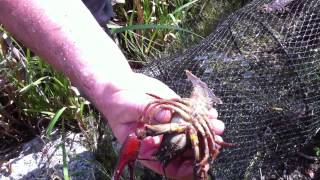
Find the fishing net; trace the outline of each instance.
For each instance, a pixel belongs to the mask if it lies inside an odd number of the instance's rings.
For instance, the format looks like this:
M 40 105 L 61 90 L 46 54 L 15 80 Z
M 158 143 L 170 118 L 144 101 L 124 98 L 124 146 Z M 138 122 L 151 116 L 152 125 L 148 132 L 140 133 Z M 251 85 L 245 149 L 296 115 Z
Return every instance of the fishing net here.
M 316 133 L 320 126 L 319 112 L 320 104 L 320 97 L 319 93 L 320 85 L 320 0 L 289 0 L 284 1 L 278 0 L 254 0 L 241 9 L 234 13 L 218 26 L 215 31 L 199 43 L 182 54 L 160 60 L 153 61 L 144 71 L 145 74 L 152 76 L 164 82 L 183 97 L 188 96 L 191 90 L 191 83 L 186 81 L 185 70 L 189 70 L 199 77 L 213 89 L 216 95 L 222 99 L 224 103 L 218 106 L 219 118 L 224 121 L 227 127 L 224 136 L 225 141 L 238 144 L 237 147 L 225 149 L 213 163 L 212 174 L 223 179 L 249 179 L 260 177 L 268 172 L 278 168 L 279 164 L 302 148 Z

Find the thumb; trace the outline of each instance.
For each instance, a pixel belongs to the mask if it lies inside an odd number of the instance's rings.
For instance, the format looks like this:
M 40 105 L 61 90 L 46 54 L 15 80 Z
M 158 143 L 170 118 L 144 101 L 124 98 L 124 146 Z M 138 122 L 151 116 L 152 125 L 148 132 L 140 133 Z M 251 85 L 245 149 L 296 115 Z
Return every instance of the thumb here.
M 159 110 L 161 111 L 157 112 L 154 118 L 155 123 L 159 124 L 166 123 L 170 122 L 172 118 L 172 111 L 170 110 L 162 109 L 164 110 Z

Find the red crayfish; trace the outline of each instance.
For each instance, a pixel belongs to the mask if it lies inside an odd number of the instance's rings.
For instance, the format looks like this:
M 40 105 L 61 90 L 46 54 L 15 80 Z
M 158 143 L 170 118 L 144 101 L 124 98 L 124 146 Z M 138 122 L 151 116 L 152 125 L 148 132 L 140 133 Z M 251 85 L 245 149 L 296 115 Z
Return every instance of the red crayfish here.
M 194 155 L 194 179 L 199 179 L 204 180 L 208 179 L 208 173 L 209 159 L 214 160 L 219 153 L 220 147 L 228 147 L 233 146 L 232 144 L 220 141 L 217 140 L 211 124 L 209 121 L 208 114 L 209 109 L 211 109 L 213 105 L 221 104 L 223 102 L 208 88 L 207 84 L 194 75 L 190 71 L 186 71 L 187 78 L 193 83 L 193 89 L 190 98 L 162 99 L 156 96 L 156 99 L 148 104 L 145 109 L 142 118 L 143 126 L 137 129 L 135 133 L 130 134 L 125 141 L 120 152 L 120 156 L 115 170 L 113 179 L 118 180 L 125 166 L 129 165 L 131 179 L 134 179 L 133 169 L 135 161 L 138 157 L 141 140 L 148 136 L 164 135 L 164 136 L 159 149 L 154 155 L 156 160 L 160 161 L 164 168 L 177 156 L 191 147 Z M 174 115 L 170 123 L 164 124 L 154 124 L 156 125 L 147 124 L 154 114 L 163 109 L 167 109 L 172 111 Z

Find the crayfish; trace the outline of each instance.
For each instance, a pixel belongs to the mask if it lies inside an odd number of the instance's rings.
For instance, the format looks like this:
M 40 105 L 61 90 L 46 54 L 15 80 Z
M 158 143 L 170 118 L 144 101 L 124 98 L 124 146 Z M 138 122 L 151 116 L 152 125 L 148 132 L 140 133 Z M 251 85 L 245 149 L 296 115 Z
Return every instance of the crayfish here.
M 149 103 L 144 110 L 141 120 L 143 123 L 142 127 L 137 128 L 135 133 L 130 134 L 125 141 L 121 149 L 119 159 L 115 170 L 113 179 L 118 180 L 125 166 L 128 165 L 129 167 L 131 179 L 134 179 L 133 169 L 135 161 L 138 157 L 141 140 L 148 136 L 164 135 L 158 151 L 154 153 L 155 159 L 161 162 L 163 169 L 177 156 L 188 149 L 192 149 L 194 156 L 194 167 L 193 169 L 194 179 L 199 179 L 204 180 L 208 179 L 208 173 L 209 159 L 213 160 L 218 156 L 220 147 L 229 147 L 234 145 L 217 140 L 211 123 L 209 122 L 208 113 L 212 106 L 223 103 L 211 90 L 204 82 L 190 72 L 186 70 L 187 79 L 192 82 L 193 88 L 190 98 L 163 99 L 154 95 L 155 100 Z M 156 113 L 164 109 L 172 111 L 173 117 L 170 123 L 162 124 L 147 124 Z

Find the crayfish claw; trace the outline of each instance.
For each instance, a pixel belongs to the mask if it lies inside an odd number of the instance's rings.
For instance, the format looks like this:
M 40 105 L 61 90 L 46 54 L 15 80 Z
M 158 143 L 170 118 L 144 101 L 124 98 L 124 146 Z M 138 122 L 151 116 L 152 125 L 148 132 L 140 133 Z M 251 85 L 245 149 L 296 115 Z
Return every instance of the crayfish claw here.
M 134 168 L 135 162 L 138 156 L 140 147 L 141 145 L 141 140 L 134 134 L 130 134 L 126 139 L 120 151 L 119 158 L 116 167 L 114 171 L 114 176 L 113 174 L 112 180 L 120 180 L 120 176 L 126 165 L 128 165 L 130 173 L 130 179 L 132 180 L 136 179 L 134 177 Z

